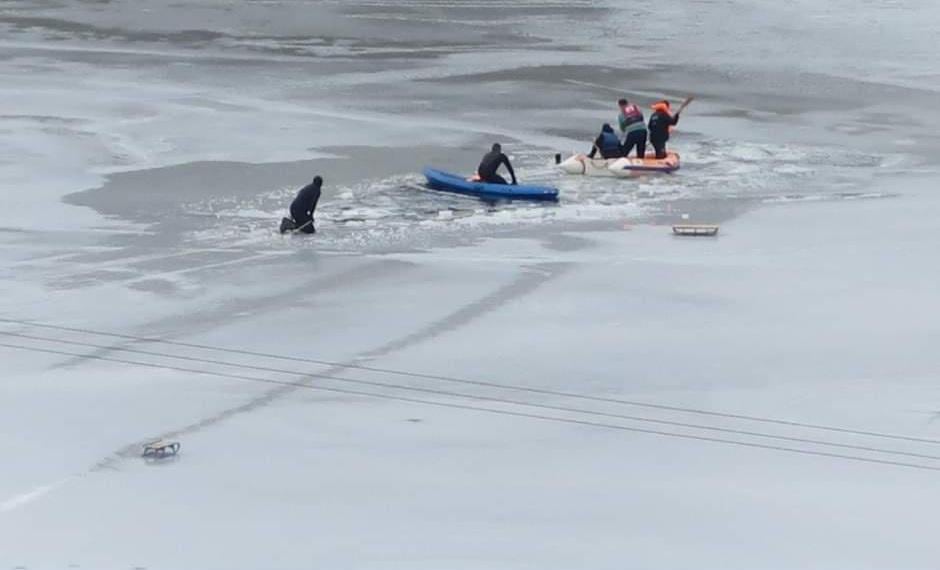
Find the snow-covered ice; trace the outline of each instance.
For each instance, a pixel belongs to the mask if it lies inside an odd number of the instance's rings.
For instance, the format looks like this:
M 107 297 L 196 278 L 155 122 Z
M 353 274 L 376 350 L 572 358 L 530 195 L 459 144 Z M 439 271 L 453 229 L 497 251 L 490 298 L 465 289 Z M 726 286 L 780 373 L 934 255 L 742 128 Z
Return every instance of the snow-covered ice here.
M 936 255 L 937 197 L 936 8 L 923 0 L 877 4 L 664 1 L 627 10 L 612 2 L 535 0 L 509 5 L 485 1 L 167 2 L 52 3 L 11 1 L 0 16 L 0 323 L 0 568 L 681 569 L 933 569 L 938 558 L 932 523 L 940 495 L 940 334 Z M 554 152 L 582 152 L 620 93 L 640 102 L 698 94 L 671 142 L 684 156 L 678 175 L 618 182 L 563 178 L 550 165 Z M 563 194 L 558 205 L 490 204 L 422 190 L 419 172 L 427 163 L 463 173 L 496 138 L 504 142 L 524 179 L 557 183 Z M 316 171 L 327 179 L 315 238 L 280 236 L 274 229 L 292 193 Z M 722 224 L 717 238 L 676 238 L 668 223 L 684 220 Z M 159 462 L 141 459 L 141 445 L 158 437 L 180 441 L 180 455 Z

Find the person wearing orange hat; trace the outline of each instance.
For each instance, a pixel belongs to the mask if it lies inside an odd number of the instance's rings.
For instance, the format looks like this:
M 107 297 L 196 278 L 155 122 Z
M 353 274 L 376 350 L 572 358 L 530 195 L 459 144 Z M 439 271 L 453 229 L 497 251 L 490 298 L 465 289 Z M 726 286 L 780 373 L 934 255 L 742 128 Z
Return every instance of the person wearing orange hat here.
M 667 157 L 666 144 L 669 139 L 671 127 L 677 125 L 680 116 L 681 110 L 673 116 L 671 113 L 671 106 L 668 101 L 664 100 L 652 105 L 653 112 L 649 119 L 648 128 L 650 144 L 654 147 L 657 159 L 662 159 Z

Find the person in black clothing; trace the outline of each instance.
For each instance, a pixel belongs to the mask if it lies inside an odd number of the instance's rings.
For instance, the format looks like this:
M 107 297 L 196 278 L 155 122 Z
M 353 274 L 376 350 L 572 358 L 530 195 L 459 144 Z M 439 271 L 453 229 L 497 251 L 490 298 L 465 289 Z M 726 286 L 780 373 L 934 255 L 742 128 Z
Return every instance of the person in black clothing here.
M 290 231 L 298 231 L 309 234 L 315 233 L 313 216 L 321 194 L 322 178 L 316 175 L 312 182 L 301 189 L 290 206 L 291 218 L 283 218 L 280 227 L 281 234 Z
M 593 147 L 588 156 L 593 159 L 597 151 L 600 151 L 602 158 L 608 159 L 611 158 L 618 158 L 624 156 L 622 148 L 618 137 L 609 123 L 603 124 L 601 132 L 595 140 Z
M 652 106 L 654 112 L 649 119 L 648 128 L 650 142 L 655 150 L 657 160 L 666 158 L 666 144 L 670 136 L 670 128 L 678 123 L 681 110 L 674 116 L 670 113 L 671 107 L 668 101 L 660 101 Z
M 507 184 L 507 181 L 496 172 L 501 165 L 505 165 L 511 176 L 513 185 L 517 185 L 517 180 L 513 168 L 506 155 L 502 153 L 500 143 L 494 143 L 490 152 L 483 157 L 477 169 L 477 173 L 481 181 L 489 183 L 502 184 Z

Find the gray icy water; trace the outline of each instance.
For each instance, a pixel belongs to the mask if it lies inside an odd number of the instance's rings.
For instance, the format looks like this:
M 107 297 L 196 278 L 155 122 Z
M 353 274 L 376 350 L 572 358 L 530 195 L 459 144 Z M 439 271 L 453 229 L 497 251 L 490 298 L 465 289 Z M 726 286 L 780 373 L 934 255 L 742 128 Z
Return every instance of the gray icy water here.
M 84 189 L 66 200 L 162 237 L 156 242 L 296 249 L 273 232 L 294 190 L 319 171 L 328 181 L 319 219 L 321 234 L 314 247 L 355 251 L 447 243 L 447 236 L 476 236 L 537 225 L 672 219 L 687 212 L 700 221 L 719 221 L 757 203 L 891 196 L 867 191 L 873 177 L 901 175 L 934 164 L 937 115 L 931 108 L 940 84 L 940 67 L 933 55 L 940 10 L 928 1 L 863 2 L 667 1 L 624 7 L 615 2 L 587 1 L 462 2 L 433 0 L 305 2 L 276 0 L 261 2 L 94 2 L 6 2 L 0 18 L 0 102 L 5 110 L 0 121 L 0 180 L 19 198 L 2 223 L 27 228 L 40 211 L 48 219 L 49 202 Z M 675 176 L 613 181 L 560 176 L 551 167 L 552 154 L 585 151 L 600 122 L 613 120 L 613 102 L 621 94 L 644 103 L 665 96 L 678 99 L 690 93 L 698 96 L 672 144 L 683 156 L 683 169 Z M 468 173 L 493 139 L 504 141 L 524 180 L 557 184 L 563 193 L 560 205 L 488 204 L 419 190 L 427 163 Z M 63 226 L 89 224 L 71 207 L 61 214 Z

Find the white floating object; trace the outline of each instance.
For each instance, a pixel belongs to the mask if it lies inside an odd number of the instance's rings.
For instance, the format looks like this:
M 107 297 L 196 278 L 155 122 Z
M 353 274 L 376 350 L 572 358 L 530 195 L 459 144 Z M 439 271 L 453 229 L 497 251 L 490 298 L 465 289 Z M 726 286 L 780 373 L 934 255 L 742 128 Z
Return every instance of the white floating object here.
M 718 234 L 719 229 L 719 225 L 686 224 L 679 224 L 671 226 L 674 234 L 682 236 L 714 236 Z
M 556 155 L 556 166 L 561 170 L 569 174 L 599 177 L 628 177 L 640 174 L 651 173 L 669 173 L 679 169 L 679 154 L 670 151 L 665 159 L 657 159 L 653 157 L 641 159 L 635 157 L 623 158 L 590 158 L 583 154 L 576 154 L 561 162 L 560 155 Z

